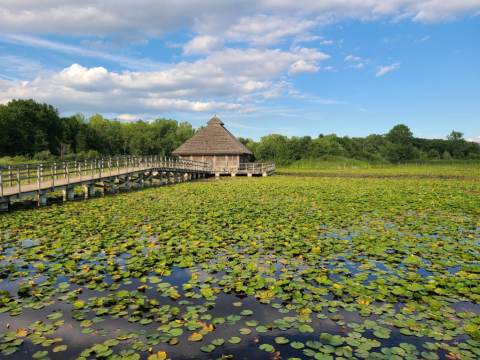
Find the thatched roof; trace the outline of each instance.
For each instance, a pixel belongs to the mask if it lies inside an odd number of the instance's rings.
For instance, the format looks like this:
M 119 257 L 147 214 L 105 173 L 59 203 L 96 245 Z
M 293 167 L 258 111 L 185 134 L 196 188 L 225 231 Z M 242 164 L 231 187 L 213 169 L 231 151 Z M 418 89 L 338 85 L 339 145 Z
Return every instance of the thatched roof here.
M 200 131 L 175 150 L 172 154 L 185 156 L 190 155 L 231 155 L 254 154 L 247 148 L 224 127 L 224 123 L 218 118 L 215 116 L 207 122 L 207 126 Z

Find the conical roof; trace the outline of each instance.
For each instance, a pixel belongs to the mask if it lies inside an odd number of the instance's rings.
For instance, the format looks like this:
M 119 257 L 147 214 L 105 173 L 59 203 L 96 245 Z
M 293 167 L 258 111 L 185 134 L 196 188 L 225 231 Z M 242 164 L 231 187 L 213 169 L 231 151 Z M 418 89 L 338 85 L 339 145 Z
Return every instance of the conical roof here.
M 254 154 L 247 148 L 234 136 L 224 127 L 224 123 L 218 118 L 215 116 L 207 122 L 207 126 L 201 130 L 174 151 L 173 150 L 173 155 L 181 155 L 185 156 L 190 155 L 231 155 Z

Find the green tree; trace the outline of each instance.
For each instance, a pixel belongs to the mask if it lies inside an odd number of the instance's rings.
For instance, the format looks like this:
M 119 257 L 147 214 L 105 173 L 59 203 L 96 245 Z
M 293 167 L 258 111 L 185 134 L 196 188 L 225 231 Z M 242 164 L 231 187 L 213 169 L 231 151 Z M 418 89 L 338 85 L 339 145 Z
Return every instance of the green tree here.
M 57 109 L 45 103 L 41 104 L 31 99 L 29 100 L 13 100 L 4 105 L 0 103 L 0 156 L 14 156 L 19 155 L 32 156 L 39 152 L 48 150 L 56 154 L 61 136 L 62 128 L 60 118 Z
M 327 138 L 323 137 L 319 137 L 319 138 L 312 140 L 313 141 L 309 144 L 308 153 L 308 154 L 310 158 L 318 158 L 331 153 L 331 149 L 332 147 L 330 142 Z
M 434 160 L 435 159 L 439 159 L 440 156 L 438 151 L 435 149 L 430 149 L 428 152 L 428 159 Z
M 454 131 L 453 131 L 448 135 L 447 136 L 447 140 L 454 141 L 460 141 L 464 140 L 463 135 L 465 134 L 460 132 Z
M 387 133 L 386 138 L 387 140 L 396 145 L 405 146 L 412 145 L 413 139 L 413 134 L 407 126 L 403 124 L 400 124 L 395 126 Z
M 389 145 L 386 148 L 389 154 L 388 158 L 392 161 L 405 160 L 413 159 L 414 155 L 413 144 L 413 134 L 408 127 L 408 126 L 401 124 L 395 126 L 387 133 L 385 137 L 387 141 L 394 145 L 393 147 Z M 397 155 L 392 155 L 393 148 Z
M 449 143 L 448 148 L 450 154 L 455 158 L 459 159 L 463 159 L 467 155 L 467 151 L 468 145 L 466 141 L 463 137 L 464 134 L 460 132 L 456 131 L 452 131 L 448 136 L 447 134 L 447 139 Z

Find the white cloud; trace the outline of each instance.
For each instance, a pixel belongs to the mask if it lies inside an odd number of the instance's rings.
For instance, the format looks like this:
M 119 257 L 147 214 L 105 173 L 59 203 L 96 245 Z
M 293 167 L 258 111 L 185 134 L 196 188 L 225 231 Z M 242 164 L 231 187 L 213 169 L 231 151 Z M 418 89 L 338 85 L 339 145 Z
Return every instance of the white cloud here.
M 315 65 L 317 65 L 315 61 L 309 61 L 299 60 L 291 65 L 290 69 L 288 70 L 288 74 L 291 75 L 297 75 L 307 73 L 312 73 L 317 72 L 321 68 Z
M 0 55 L 0 62 L 2 70 L 12 72 L 26 74 L 30 74 L 38 71 L 42 69 L 42 64 L 38 60 L 30 59 L 25 58 L 13 55 Z
M 99 58 L 121 64 L 126 67 L 134 69 L 149 68 L 157 68 L 162 65 L 154 63 L 147 59 L 136 59 L 121 55 L 116 55 L 103 51 L 99 51 L 82 47 L 48 40 L 36 37 L 14 34 L 0 34 L 0 41 L 15 44 L 37 48 L 41 48 L 60 52 L 71 55 L 84 57 Z
M 335 72 L 337 72 L 337 70 L 336 70 L 331 66 L 326 66 L 328 67 L 324 67 L 323 70 Z
M 363 68 L 364 66 L 364 64 L 362 63 L 360 63 L 356 65 L 351 65 L 347 67 L 349 68 Z
M 320 42 L 320 45 L 329 45 L 333 44 L 333 41 L 329 40 L 325 40 L 325 41 Z
M 272 98 L 282 95 L 292 84 L 285 81 L 275 82 L 273 81 L 287 72 L 292 75 L 318 71 L 317 62 L 330 57 L 314 49 L 298 48 L 291 52 L 263 49 L 226 49 L 191 63 L 185 61 L 162 70 L 110 72 L 104 67 L 86 68 L 76 63 L 57 73 L 25 82 L 0 80 L 0 102 L 15 98 L 32 98 L 54 104 L 63 111 L 71 112 L 94 109 L 99 112 L 126 114 L 144 113 L 148 110 L 155 111 L 175 110 L 180 111 L 206 111 L 214 109 L 220 109 L 245 113 L 258 111 L 258 108 L 250 103 L 242 104 L 210 100 L 214 98 L 238 98 L 249 95 L 253 102 L 261 101 L 261 98 Z
M 310 42 L 321 39 L 323 38 L 321 36 L 305 35 L 300 35 L 295 38 L 294 43 L 305 42 Z
M 280 93 L 277 90 L 273 89 L 268 91 L 267 91 L 263 93 L 264 98 L 267 99 L 275 99 L 279 97 L 280 97 Z
M 349 56 L 346 56 L 344 60 L 347 61 L 360 61 L 363 59 L 360 57 L 356 57 L 352 55 L 347 55 Z
M 429 39 L 429 36 L 425 36 L 425 37 L 421 39 L 417 39 L 412 42 L 414 43 L 420 43 L 425 41 Z
M 250 36 L 253 42 L 265 44 L 292 35 L 296 36 L 318 25 L 332 20 L 345 18 L 369 21 L 388 18 L 396 20 L 409 19 L 415 21 L 430 22 L 451 20 L 463 15 L 476 14 L 480 9 L 480 3 L 476 0 L 457 0 L 453 1 L 437 0 L 375 0 L 363 1 L 355 0 L 347 1 L 327 0 L 321 1 L 299 0 L 232 0 L 225 2 L 210 0 L 201 1 L 195 0 L 139 0 L 134 2 L 127 0 L 71 0 L 67 2 L 63 0 L 52 0 L 40 2 L 31 0 L 2 1 L 0 8 L 0 31 L 10 33 L 14 32 L 44 34 L 53 33 L 79 36 L 112 36 L 124 34 L 154 37 L 184 29 L 193 29 L 201 35 L 215 35 L 228 32 L 243 39 L 245 35 Z M 310 14 L 311 19 L 320 20 L 301 20 L 289 24 L 284 14 Z M 253 14 L 268 14 L 269 21 Z
M 229 41 L 237 41 L 248 42 L 257 45 L 272 45 L 278 43 L 288 36 L 296 36 L 296 42 L 311 41 L 321 38 L 317 36 L 311 36 L 309 31 L 318 25 L 315 21 L 299 18 L 290 17 L 268 16 L 262 14 L 260 15 L 243 17 L 223 32 L 223 37 Z M 199 29 L 202 32 L 218 31 L 216 28 L 212 29 L 209 26 L 205 25 Z
M 200 36 L 196 37 L 189 42 L 183 46 L 183 54 L 186 55 L 211 54 L 210 53 L 224 49 L 223 41 L 216 37 L 207 35 L 205 36 Z
M 178 43 L 174 43 L 170 41 L 167 41 L 165 44 L 166 47 L 171 48 L 179 48 L 183 47 L 183 45 Z
M 382 67 L 381 66 L 377 67 L 379 68 L 379 70 L 376 74 L 377 78 L 379 76 L 381 76 L 388 72 L 399 68 L 400 66 L 400 62 L 397 62 L 391 65 Z
M 129 121 L 134 121 L 139 119 L 141 118 L 135 115 L 129 114 L 123 114 L 118 116 L 118 117 L 120 120 Z

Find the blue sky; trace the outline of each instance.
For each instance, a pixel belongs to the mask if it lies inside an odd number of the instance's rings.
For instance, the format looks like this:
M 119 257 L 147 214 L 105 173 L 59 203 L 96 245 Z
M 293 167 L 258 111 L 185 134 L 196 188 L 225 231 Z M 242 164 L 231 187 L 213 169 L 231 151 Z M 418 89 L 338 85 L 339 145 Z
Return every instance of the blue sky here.
M 223 120 L 232 133 L 257 140 L 263 135 L 277 133 L 292 136 L 327 134 L 358 136 L 387 132 L 399 122 L 408 125 L 417 137 L 443 138 L 453 130 L 465 132 L 465 138 L 480 142 L 480 0 L 458 0 L 451 2 L 440 0 L 358 0 L 313 2 L 304 0 L 216 1 L 176 0 L 102 1 L 84 0 L 36 2 L 29 0 L 6 0 L 0 3 L 0 102 L 5 103 L 12 99 L 29 98 L 55 105 L 64 116 L 79 112 L 87 116 L 97 113 L 124 121 L 147 120 L 163 117 L 190 122 L 195 127 L 201 126 L 215 114 Z

